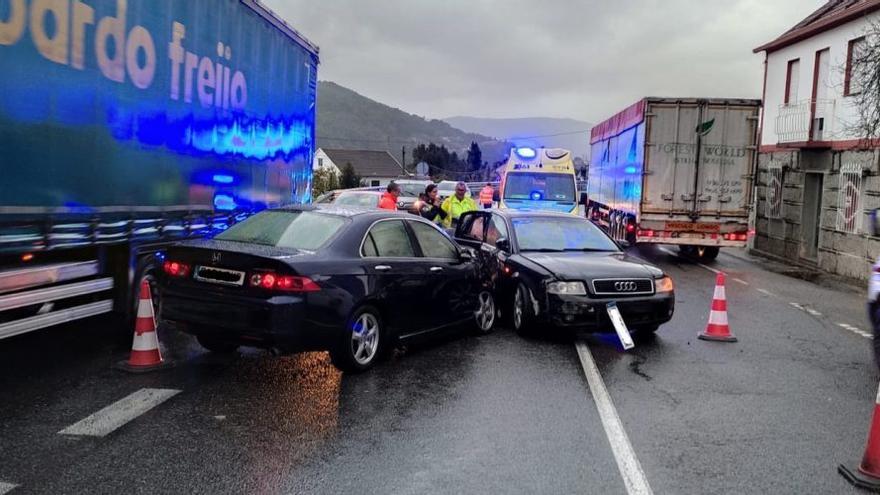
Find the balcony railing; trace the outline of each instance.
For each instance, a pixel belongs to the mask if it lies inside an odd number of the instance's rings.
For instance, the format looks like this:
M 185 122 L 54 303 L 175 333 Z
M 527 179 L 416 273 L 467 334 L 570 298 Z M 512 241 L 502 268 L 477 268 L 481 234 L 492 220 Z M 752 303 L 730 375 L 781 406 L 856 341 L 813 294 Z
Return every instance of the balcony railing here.
M 830 140 L 835 134 L 836 112 L 837 100 L 831 99 L 819 99 L 815 100 L 803 100 L 793 104 L 784 104 L 779 106 L 776 122 L 775 130 L 778 143 L 791 143 Z

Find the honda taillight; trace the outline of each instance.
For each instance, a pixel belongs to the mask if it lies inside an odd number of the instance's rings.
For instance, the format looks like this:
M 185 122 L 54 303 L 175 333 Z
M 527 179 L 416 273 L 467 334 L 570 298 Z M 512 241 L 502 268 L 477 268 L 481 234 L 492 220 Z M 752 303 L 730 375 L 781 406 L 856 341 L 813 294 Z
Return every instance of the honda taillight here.
M 308 277 L 297 276 L 281 275 L 269 272 L 255 273 L 250 278 L 250 287 L 258 287 L 267 290 L 272 290 L 290 292 L 314 292 L 320 290 L 320 286 Z
M 652 230 L 640 230 L 636 233 L 638 237 L 654 237 L 656 233 Z
M 168 260 L 163 263 L 163 271 L 170 276 L 175 277 L 185 277 L 189 275 L 191 266 L 181 262 Z

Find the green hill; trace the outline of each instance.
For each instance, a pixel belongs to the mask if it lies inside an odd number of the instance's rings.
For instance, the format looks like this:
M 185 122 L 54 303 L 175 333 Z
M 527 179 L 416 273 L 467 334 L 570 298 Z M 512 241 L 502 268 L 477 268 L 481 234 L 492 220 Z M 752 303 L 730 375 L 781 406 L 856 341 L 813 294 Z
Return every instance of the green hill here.
M 449 150 L 464 155 L 471 142 L 476 141 L 483 151 L 483 160 L 493 162 L 504 159 L 512 144 L 479 134 L 464 132 L 441 120 L 429 120 L 380 103 L 332 82 L 321 81 L 318 88 L 317 119 L 317 146 L 332 148 L 386 150 L 399 159 L 401 155 L 401 147 L 405 146 L 407 150 L 407 162 L 410 162 L 412 148 L 419 144 L 433 143 L 446 146 Z

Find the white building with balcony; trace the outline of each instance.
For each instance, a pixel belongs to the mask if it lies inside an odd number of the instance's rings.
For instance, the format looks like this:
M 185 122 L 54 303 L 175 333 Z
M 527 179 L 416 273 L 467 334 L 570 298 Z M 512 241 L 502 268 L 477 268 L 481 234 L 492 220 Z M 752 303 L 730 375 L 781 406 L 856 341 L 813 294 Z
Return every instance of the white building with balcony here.
M 873 209 L 880 207 L 880 173 L 876 141 L 866 140 L 854 129 L 859 119 L 854 97 L 860 90 L 857 80 L 851 76 L 853 55 L 864 46 L 866 33 L 872 21 L 880 21 L 880 0 L 830 0 L 815 12 L 776 39 L 754 50 L 765 54 L 764 101 L 759 142 L 755 250 L 850 277 L 866 278 L 870 272 L 870 264 L 880 252 L 880 239 L 869 236 L 867 217 Z

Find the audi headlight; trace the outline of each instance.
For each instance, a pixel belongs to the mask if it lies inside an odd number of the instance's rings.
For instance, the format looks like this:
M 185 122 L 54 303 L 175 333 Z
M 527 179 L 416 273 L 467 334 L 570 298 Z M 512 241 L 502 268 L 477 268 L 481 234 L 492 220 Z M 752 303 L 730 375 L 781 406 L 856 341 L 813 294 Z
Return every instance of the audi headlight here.
M 656 292 L 658 293 L 673 292 L 674 286 L 672 278 L 668 276 L 663 276 L 665 277 L 655 280 L 655 284 Z
M 564 295 L 586 295 L 586 289 L 583 283 L 578 281 L 573 282 L 559 281 L 557 282 L 551 282 L 547 284 L 547 292 L 551 294 Z

